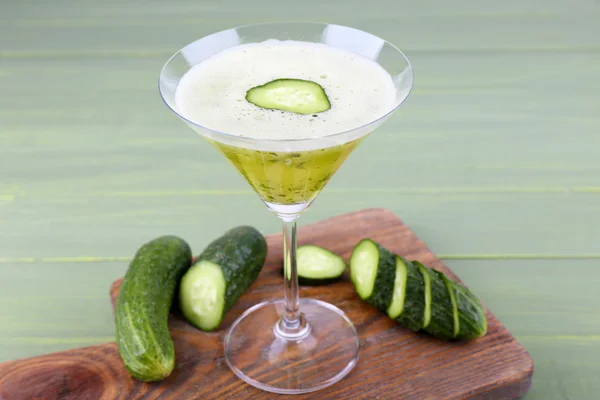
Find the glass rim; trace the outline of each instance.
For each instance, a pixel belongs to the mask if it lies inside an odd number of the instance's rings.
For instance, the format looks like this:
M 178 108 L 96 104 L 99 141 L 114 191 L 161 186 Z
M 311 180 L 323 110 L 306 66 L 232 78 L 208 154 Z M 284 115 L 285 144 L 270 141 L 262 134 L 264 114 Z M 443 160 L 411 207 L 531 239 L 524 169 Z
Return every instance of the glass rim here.
M 289 20 L 291 21 L 267 22 L 239 25 L 234 27 L 210 33 L 188 43 L 181 47 L 173 54 L 169 58 L 164 64 L 160 71 L 158 79 L 158 90 L 164 104 L 177 116 L 187 123 L 196 127 L 227 138 L 231 140 L 253 143 L 302 143 L 313 142 L 321 140 L 342 137 L 383 121 L 389 117 L 405 103 L 413 89 L 414 85 L 414 71 L 411 63 L 407 56 L 396 46 L 392 43 L 374 34 L 351 26 L 322 22 L 298 21 Z M 244 28 L 274 25 L 287 25 L 285 24 L 308 25 L 335 26 L 359 31 L 376 37 L 382 40 L 384 44 L 390 47 L 398 53 L 405 61 L 410 72 L 411 82 L 406 94 L 403 99 L 390 110 L 384 114 L 364 124 L 351 129 L 322 136 L 310 138 L 292 139 L 262 139 L 245 136 L 241 136 L 231 133 L 219 131 L 203 125 L 186 117 L 167 102 L 160 85 L 163 74 L 165 70 L 173 59 L 179 55 L 188 47 L 209 36 L 225 32 Z

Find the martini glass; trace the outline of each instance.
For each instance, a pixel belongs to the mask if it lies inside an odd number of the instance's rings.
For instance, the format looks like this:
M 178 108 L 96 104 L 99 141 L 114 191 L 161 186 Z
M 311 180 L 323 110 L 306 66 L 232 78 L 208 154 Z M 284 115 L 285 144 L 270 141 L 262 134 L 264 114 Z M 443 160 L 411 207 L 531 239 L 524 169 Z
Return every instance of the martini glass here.
M 387 120 L 400 106 L 408 96 L 413 86 L 413 72 L 409 61 L 399 49 L 375 35 L 352 28 L 332 24 L 288 22 L 247 25 L 215 33 L 188 44 L 171 57 L 160 72 L 159 91 L 166 105 L 188 125 L 215 147 L 236 167 L 270 210 L 280 218 L 283 226 L 284 297 L 257 304 L 246 311 L 232 324 L 224 339 L 225 358 L 232 371 L 242 380 L 262 390 L 283 394 L 295 394 L 311 392 L 330 386 L 348 374 L 359 360 L 359 339 L 355 328 L 343 311 L 333 305 L 319 300 L 299 298 L 296 259 L 296 220 L 310 205 L 347 157 L 362 140 Z M 220 132 L 186 118 L 176 105 L 175 94 L 178 84 L 186 72 L 202 61 L 226 49 L 243 44 L 262 42 L 271 39 L 319 43 L 353 52 L 375 61 L 389 73 L 396 88 L 395 102 L 385 114 L 376 116 L 368 123 L 343 132 L 332 131 L 329 135 L 317 138 L 288 140 L 256 139 L 241 136 L 235 132 Z

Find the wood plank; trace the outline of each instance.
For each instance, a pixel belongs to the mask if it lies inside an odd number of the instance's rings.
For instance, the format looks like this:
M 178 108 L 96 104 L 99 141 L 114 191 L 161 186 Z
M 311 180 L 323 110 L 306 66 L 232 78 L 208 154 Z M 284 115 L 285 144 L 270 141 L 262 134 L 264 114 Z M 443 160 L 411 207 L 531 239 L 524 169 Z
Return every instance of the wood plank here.
M 406 330 L 357 299 L 349 281 L 335 283 L 335 291 L 330 287 L 307 287 L 302 289 L 301 296 L 321 299 L 341 307 L 356 325 L 361 339 L 361 360 L 348 379 L 319 392 L 320 398 L 346 398 L 360 390 L 361 396 L 374 397 L 418 399 L 442 397 L 446 399 L 486 398 L 511 399 L 523 395 L 529 388 L 533 371 L 533 363 L 529 355 L 492 313 L 488 311 L 488 332 L 483 338 L 463 343 L 449 343 Z M 68 396 L 96 399 L 103 395 L 131 399 L 160 394 L 164 398 L 191 398 L 211 394 L 219 397 L 270 398 L 275 396 L 250 387 L 233 375 L 224 362 L 222 351 L 222 338 L 233 319 L 253 304 L 280 295 L 282 278 L 279 272 L 282 260 L 282 235 L 268 236 L 269 256 L 259 279 L 227 315 L 218 332 L 204 335 L 174 315 L 171 321 L 171 330 L 176 346 L 177 368 L 170 377 L 158 384 L 144 384 L 130 379 L 119 358 L 113 343 L 0 365 L 0 394 L 9 399 L 34 398 L 43 393 L 47 400 Z M 314 243 L 330 249 L 348 259 L 354 245 L 363 237 L 370 237 L 397 253 L 411 259 L 417 259 L 457 280 L 455 275 L 391 212 L 381 209 L 370 209 L 343 215 L 300 228 L 299 243 Z M 120 280 L 111 287 L 111 299 L 115 299 Z M 311 398 L 310 394 L 299 398 Z
M 224 192 L 218 195 L 179 191 L 162 195 L 160 189 L 131 196 L 89 196 L 82 194 L 71 197 L 27 196 L 20 197 L 0 211 L 0 217 L 10 229 L 0 229 L 0 258 L 10 259 L 45 258 L 54 259 L 88 257 L 117 257 L 130 258 L 139 244 L 154 237 L 171 232 L 186 237 L 194 248 L 200 248 L 210 241 L 213 232 L 238 223 L 251 224 L 266 233 L 276 231 L 279 226 L 277 219 L 267 211 L 256 195 L 250 192 Z M 598 209 L 598 194 L 578 193 L 443 193 L 411 193 L 379 191 L 365 192 L 358 191 L 338 192 L 333 186 L 327 187 L 299 222 L 302 226 L 329 217 L 332 212 L 343 213 L 370 206 L 385 207 L 402 216 L 418 235 L 424 239 L 437 254 L 446 255 L 528 255 L 539 256 L 600 254 L 596 241 L 600 234 L 600 223 L 594 223 Z M 339 174 L 352 174 L 354 170 L 345 170 L 343 166 Z M 248 185 L 240 181 L 239 189 Z
M 287 20 L 293 15 L 295 20 L 318 20 L 351 25 L 376 33 L 410 50 L 427 51 L 449 49 L 490 52 L 508 49 L 531 51 L 556 48 L 568 51 L 579 48 L 598 48 L 596 19 L 600 13 L 596 4 L 590 0 L 577 2 L 577 8 L 564 1 L 550 3 L 539 0 L 524 3 L 514 0 L 495 3 L 463 0 L 450 3 L 430 0 L 426 2 L 404 2 L 400 8 L 394 0 L 378 0 L 375 6 L 370 7 L 360 0 L 348 0 L 342 8 L 336 2 L 328 3 L 310 0 L 300 3 L 287 3 L 283 6 L 268 0 L 255 1 L 241 12 L 239 2 L 234 0 L 204 1 L 178 0 L 176 5 L 169 6 L 157 0 L 147 1 L 142 5 L 110 2 L 101 4 L 90 0 L 73 3 L 67 0 L 61 0 L 50 5 L 38 1 L 13 3 L 3 10 L 0 38 L 0 49 L 33 51 L 38 53 L 69 52 L 75 50 L 84 55 L 91 51 L 129 49 L 155 52 L 159 50 L 166 51 L 175 44 L 181 45 L 192 37 L 200 37 L 218 30 L 252 22 Z M 85 30 L 88 35 L 76 35 Z
M 536 369 L 531 390 L 524 398 L 525 400 L 536 399 L 561 399 L 592 400 L 597 399 L 600 391 L 600 384 L 597 378 L 599 364 L 596 356 L 600 350 L 600 343 L 597 338 L 592 340 L 583 336 L 574 335 L 554 338 L 539 336 L 523 337 L 519 339 L 528 350 L 536 363 Z
M 479 293 L 486 305 L 497 315 L 502 316 L 502 321 L 507 328 L 521 340 L 531 343 L 539 339 L 538 346 L 548 341 L 560 341 L 564 339 L 565 344 L 578 340 L 582 343 L 592 339 L 596 339 L 596 345 L 600 347 L 600 336 L 598 336 L 600 321 L 596 318 L 598 311 L 596 304 L 600 301 L 600 292 L 593 288 L 600 286 L 600 274 L 596 273 L 598 266 L 598 260 L 519 260 L 515 261 L 499 260 L 447 260 L 445 261 L 455 273 L 462 277 L 464 282 Z
M 106 287 L 123 274 L 126 268 L 126 263 L 97 262 L 93 263 L 45 263 L 40 261 L 29 263 L 0 263 L 0 362 L 80 347 L 109 342 L 114 340 L 114 320 L 110 305 L 106 301 Z

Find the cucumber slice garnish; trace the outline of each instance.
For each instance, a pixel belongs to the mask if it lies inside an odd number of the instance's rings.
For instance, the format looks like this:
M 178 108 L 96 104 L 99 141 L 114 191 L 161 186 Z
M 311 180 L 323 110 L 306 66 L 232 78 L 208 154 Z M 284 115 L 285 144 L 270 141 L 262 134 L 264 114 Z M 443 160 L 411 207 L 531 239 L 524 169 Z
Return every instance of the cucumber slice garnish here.
M 245 99 L 249 102 L 261 108 L 292 112 L 299 114 L 314 114 L 326 111 L 331 108 L 330 102 L 323 88 L 316 82 L 305 80 L 284 78 L 271 81 L 263 85 L 254 87 L 247 91 Z
M 180 304 L 181 308 L 187 319 L 199 328 L 203 330 L 210 331 L 216 328 L 221 321 L 223 312 L 226 283 L 220 266 L 209 261 L 200 261 L 191 268 L 182 279 L 180 294 L 181 295 Z

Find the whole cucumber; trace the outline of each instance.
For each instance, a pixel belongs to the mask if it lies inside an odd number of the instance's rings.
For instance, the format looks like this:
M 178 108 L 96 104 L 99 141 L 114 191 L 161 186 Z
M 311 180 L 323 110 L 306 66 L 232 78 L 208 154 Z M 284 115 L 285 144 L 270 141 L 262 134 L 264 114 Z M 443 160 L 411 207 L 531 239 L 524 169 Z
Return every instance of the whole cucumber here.
M 175 356 L 173 343 L 168 326 L 168 318 L 178 283 L 192 262 L 192 253 L 188 244 L 181 238 L 174 236 L 162 236 L 143 245 L 136 253 L 122 282 L 115 308 L 116 336 L 119 353 L 128 372 L 135 378 L 141 381 L 159 381 L 170 375 L 175 365 Z

